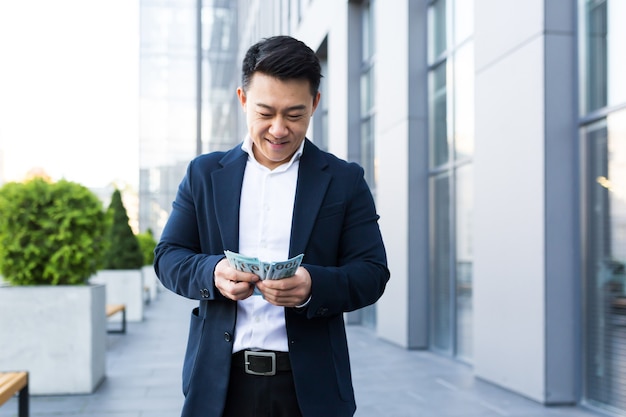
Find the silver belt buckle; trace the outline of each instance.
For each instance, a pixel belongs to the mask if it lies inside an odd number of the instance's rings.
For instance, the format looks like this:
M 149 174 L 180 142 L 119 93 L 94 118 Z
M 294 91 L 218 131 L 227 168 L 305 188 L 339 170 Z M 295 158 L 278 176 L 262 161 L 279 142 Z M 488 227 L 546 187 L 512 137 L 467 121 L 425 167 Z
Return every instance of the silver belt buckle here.
M 254 375 L 267 376 L 272 376 L 276 374 L 276 356 L 275 352 L 249 351 L 244 351 L 244 368 L 246 373 Z M 271 370 L 264 372 L 260 372 L 250 369 L 250 363 L 249 356 L 263 357 L 267 357 L 271 358 Z

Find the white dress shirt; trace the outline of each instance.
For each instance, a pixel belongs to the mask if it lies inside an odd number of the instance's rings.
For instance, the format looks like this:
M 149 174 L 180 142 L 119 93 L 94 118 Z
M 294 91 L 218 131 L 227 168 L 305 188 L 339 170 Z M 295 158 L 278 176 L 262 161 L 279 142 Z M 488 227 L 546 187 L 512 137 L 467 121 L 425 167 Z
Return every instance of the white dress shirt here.
M 290 161 L 272 170 L 262 165 L 256 160 L 252 151 L 253 143 L 250 137 L 246 136 L 241 148 L 249 155 L 246 165 L 240 199 L 239 227 L 239 253 L 257 258 L 263 261 L 283 261 L 288 259 L 292 219 L 300 157 L 304 146 L 304 141 Z M 285 324 L 284 307 L 275 306 L 265 301 L 261 295 L 252 295 L 246 299 L 237 302 L 237 317 L 233 353 L 245 349 L 259 349 L 279 351 L 289 351 Z

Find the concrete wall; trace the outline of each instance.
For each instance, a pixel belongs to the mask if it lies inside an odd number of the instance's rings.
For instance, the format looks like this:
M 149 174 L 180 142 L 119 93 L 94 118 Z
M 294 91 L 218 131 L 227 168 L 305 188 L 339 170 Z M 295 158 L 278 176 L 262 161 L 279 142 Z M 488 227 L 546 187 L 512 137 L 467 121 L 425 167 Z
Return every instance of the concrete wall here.
M 377 332 L 383 338 L 402 346 L 411 348 L 427 346 L 428 321 L 427 288 L 428 279 L 427 270 L 428 258 L 427 165 L 428 161 L 426 119 L 426 56 L 425 43 L 426 2 L 413 2 L 406 0 L 392 0 L 376 3 L 376 23 L 379 28 L 394 28 L 390 30 L 377 30 L 376 47 L 376 152 L 378 165 L 377 206 L 381 218 L 380 223 L 387 250 L 391 278 L 386 291 L 377 306 Z
M 548 193 L 547 186 L 564 185 L 561 172 L 571 172 L 575 159 L 564 162 L 557 149 L 571 156 L 575 143 L 567 132 L 552 129 L 554 117 L 575 127 L 576 120 L 571 101 L 552 100 L 559 89 L 555 83 L 574 79 L 572 59 L 557 64 L 547 52 L 556 50 L 551 45 L 555 35 L 548 32 L 547 23 L 559 7 L 547 10 L 543 0 L 534 0 L 521 3 L 502 2 L 495 0 L 476 0 L 475 28 L 476 96 L 475 204 L 474 324 L 474 367 L 476 375 L 541 402 L 558 403 L 573 401 L 574 327 L 570 322 L 565 330 L 558 324 L 563 312 L 572 308 L 574 275 L 561 279 L 563 268 L 571 270 L 574 263 L 572 240 L 563 240 L 562 229 L 548 222 L 548 214 L 560 215 L 573 222 L 567 225 L 571 231 L 574 227 L 571 204 L 575 205 L 574 187 L 570 186 Z M 568 51 L 574 48 L 572 33 L 565 45 Z M 549 68 L 557 78 L 546 78 Z M 548 357 L 546 353 L 558 350 L 560 354 Z M 570 358 L 557 364 L 557 356 Z M 567 248 L 560 251 L 558 244 Z

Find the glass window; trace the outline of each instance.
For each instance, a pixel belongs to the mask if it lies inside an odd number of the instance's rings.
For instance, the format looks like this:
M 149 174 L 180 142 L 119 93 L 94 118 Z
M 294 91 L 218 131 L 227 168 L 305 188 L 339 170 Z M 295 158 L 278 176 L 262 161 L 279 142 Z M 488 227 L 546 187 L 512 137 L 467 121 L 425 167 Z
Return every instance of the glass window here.
M 429 85 L 430 89 L 429 100 L 430 104 L 429 108 L 430 130 L 430 161 L 431 167 L 436 167 L 448 163 L 449 157 L 448 113 L 447 71 L 447 66 L 445 61 L 432 70 L 429 75 Z
M 608 4 L 607 17 L 608 15 L 607 28 L 607 59 L 608 85 L 607 89 L 608 93 L 608 102 L 609 106 L 626 103 L 626 98 L 626 27 L 624 20 L 626 13 L 626 1 L 622 0 L 607 0 Z
M 374 5 L 374 0 L 370 0 L 365 2 L 362 15 L 362 46 L 363 50 L 362 54 L 364 62 L 370 59 L 375 55 L 375 25 L 374 16 L 375 18 L 373 3 Z
M 474 91 L 473 0 L 436 0 L 431 2 L 429 13 L 429 125 L 429 145 L 431 229 L 430 233 L 431 245 L 430 269 L 431 273 L 431 347 L 470 362 L 472 357 L 472 292 L 472 227 L 473 189 L 472 162 L 474 150 Z
M 458 50 L 454 58 L 454 134 L 455 156 L 457 160 L 472 158 L 474 151 L 474 122 L 475 118 L 474 105 L 474 52 L 473 43 L 469 42 Z
M 375 139 L 374 118 L 367 118 L 361 125 L 361 147 L 360 151 L 361 155 L 361 165 L 363 166 L 365 173 L 365 178 L 372 189 L 376 183 L 375 179 L 376 175 L 374 162 L 375 160 L 375 145 L 374 141 Z
M 432 206 L 431 211 L 432 242 L 431 281 L 432 318 L 431 324 L 432 347 L 436 350 L 450 353 L 452 348 L 451 331 L 452 326 L 451 313 L 452 308 L 451 301 L 451 285 L 450 276 L 451 248 L 450 235 L 451 231 L 450 206 L 450 183 L 449 178 L 446 174 L 434 178 L 431 183 Z
M 360 127 L 359 162 L 364 170 L 366 180 L 374 196 L 376 196 L 376 159 L 375 136 L 375 107 L 376 103 L 375 90 L 375 13 L 374 0 L 367 0 L 362 3 L 361 14 L 361 52 L 360 99 Z M 376 305 L 371 305 L 360 310 L 362 324 L 368 327 L 374 328 L 376 324 Z
M 326 48 L 326 41 L 325 40 L 323 46 L 318 53 L 320 60 L 321 68 L 323 76 L 321 80 L 319 89 L 321 97 L 319 104 L 314 114 L 312 121 L 313 134 L 311 139 L 314 141 L 317 146 L 324 150 L 328 150 L 328 122 L 329 100 L 327 95 L 328 75 L 328 66 Z
M 586 198 L 585 217 L 586 234 L 585 296 L 585 345 L 586 357 L 585 396 L 590 402 L 603 408 L 616 408 L 626 412 L 626 391 L 624 383 L 626 379 L 626 164 L 626 109 L 582 129 L 582 138 L 585 148 L 586 162 L 585 185 Z
M 581 0 L 582 9 L 581 50 L 583 75 L 583 86 L 582 113 L 586 114 L 604 107 L 622 104 L 626 101 L 626 56 L 623 52 L 626 48 L 626 27 L 623 23 L 623 19 L 626 14 L 626 2 L 622 0 Z
M 428 52 L 429 62 L 431 63 L 440 58 L 447 48 L 447 36 L 446 13 L 446 0 L 437 0 L 429 9 L 428 19 L 429 29 L 429 54 Z
M 473 211 L 474 207 L 473 198 L 473 166 L 469 164 L 456 170 L 455 195 L 456 220 L 455 224 L 456 238 L 456 309 L 456 350 L 457 356 L 469 361 L 473 355 L 473 271 Z
M 376 172 L 375 168 L 376 164 L 375 139 L 375 107 L 376 103 L 375 90 L 375 26 L 373 1 L 371 0 L 363 5 L 361 19 L 362 48 L 361 67 L 360 90 L 361 135 L 360 142 L 360 163 L 363 167 L 365 171 L 365 177 L 375 196 L 376 184 Z
M 368 117 L 372 111 L 374 106 L 375 99 L 374 70 L 373 66 L 367 65 L 367 67 L 361 74 L 360 84 L 361 94 L 361 114 L 363 118 Z

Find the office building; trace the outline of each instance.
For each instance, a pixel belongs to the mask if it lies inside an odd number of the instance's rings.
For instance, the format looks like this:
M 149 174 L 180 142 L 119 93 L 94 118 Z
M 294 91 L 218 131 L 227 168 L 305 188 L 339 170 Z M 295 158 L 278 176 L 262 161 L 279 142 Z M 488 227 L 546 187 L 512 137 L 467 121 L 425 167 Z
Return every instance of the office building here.
M 609 414 L 626 415 L 626 86 L 626 33 L 619 19 L 626 15 L 624 0 L 536 0 L 517 2 L 478 0 L 313 0 L 167 1 L 145 0 L 142 4 L 141 222 L 159 232 L 187 163 L 195 154 L 229 147 L 241 140 L 245 131 L 235 95 L 243 52 L 260 38 L 277 34 L 293 34 L 317 51 L 323 64 L 322 103 L 314 117 L 309 137 L 321 147 L 363 166 L 377 203 L 392 276 L 384 297 L 374 306 L 348 316 L 349 321 L 374 328 L 379 337 L 409 349 L 429 349 L 472 366 L 475 376 L 544 404 L 583 404 Z

